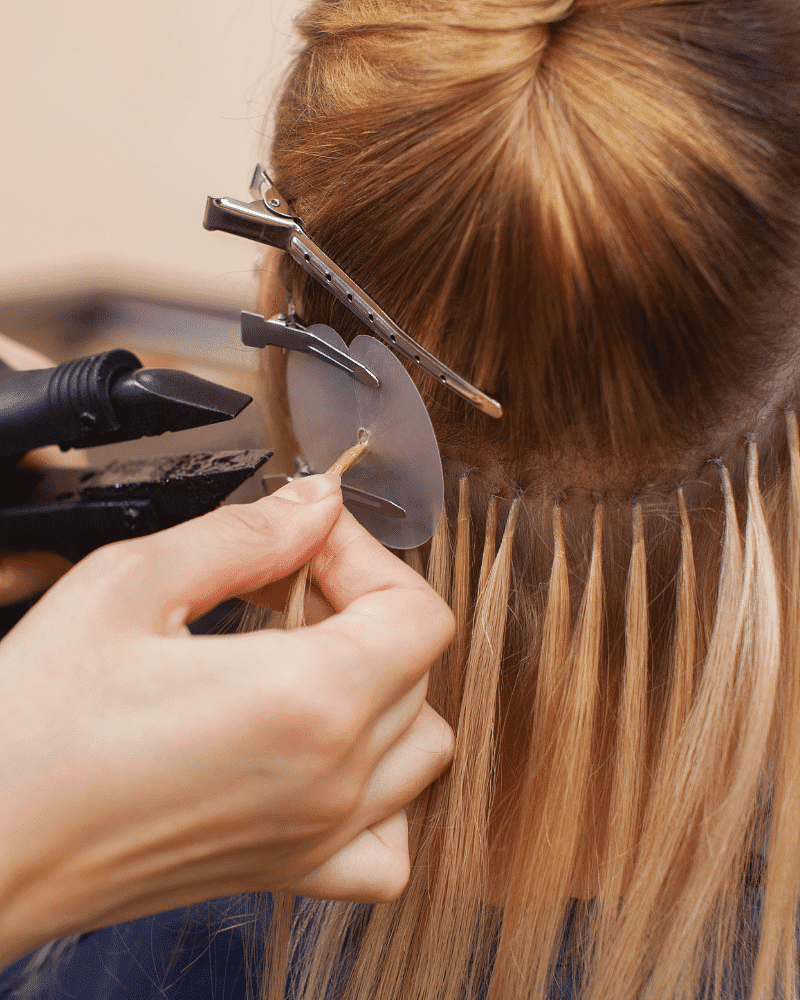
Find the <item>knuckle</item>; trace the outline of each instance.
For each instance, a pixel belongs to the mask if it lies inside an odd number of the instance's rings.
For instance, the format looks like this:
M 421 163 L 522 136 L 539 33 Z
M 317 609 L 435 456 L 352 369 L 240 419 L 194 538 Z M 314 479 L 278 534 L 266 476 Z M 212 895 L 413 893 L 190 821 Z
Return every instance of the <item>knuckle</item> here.
M 350 702 L 333 691 L 317 686 L 316 690 L 307 690 L 298 695 L 293 710 L 296 727 L 308 736 L 319 756 L 328 762 L 328 766 L 335 767 L 351 754 L 361 735 L 362 727 L 358 712 Z
M 308 814 L 315 826 L 320 826 L 330 832 L 349 825 L 361 806 L 364 794 L 364 784 L 348 769 L 330 769 L 320 763 L 317 769 L 311 768 L 307 774 L 307 788 L 314 791 L 306 800 Z
M 453 640 L 455 633 L 455 620 L 452 610 L 442 598 L 426 585 L 415 592 L 416 608 L 413 612 L 414 620 L 425 623 L 432 646 L 442 652 Z
M 362 784 L 350 780 L 340 779 L 331 783 L 327 793 L 321 800 L 318 807 L 319 813 L 330 826 L 339 827 L 350 821 L 357 811 L 362 799 Z
M 349 820 L 359 808 L 367 788 L 369 775 L 364 772 L 365 766 L 359 764 L 359 754 L 355 752 L 361 736 L 361 728 L 354 720 L 354 713 L 344 705 L 336 705 L 334 699 L 304 695 L 296 699 L 291 709 L 292 721 L 292 744 L 302 747 L 303 766 L 308 784 L 315 789 L 312 807 L 317 820 L 328 826 L 337 827 Z
M 130 581 L 130 579 L 139 577 L 152 559 L 152 545 L 149 538 L 143 538 L 117 542 L 102 547 L 89 554 L 79 565 L 84 573 L 92 580 L 101 580 L 108 586 L 112 588 L 117 581 Z
M 414 764 L 420 790 L 443 773 L 451 763 L 455 752 L 455 736 L 451 727 L 426 703 L 423 707 L 407 737 L 408 745 L 412 748 Z
M 455 618 L 453 612 L 449 606 L 438 594 L 434 594 L 435 599 L 432 603 L 430 611 L 430 616 L 437 631 L 441 633 L 441 639 L 445 644 L 449 644 L 452 640 L 455 634 Z
M 373 883 L 370 902 L 379 903 L 392 903 L 400 897 L 407 885 L 410 877 L 410 861 L 407 852 L 394 851 L 386 861 L 381 872 L 380 878 Z
M 263 541 L 264 533 L 270 529 L 270 523 L 265 511 L 256 504 L 239 504 L 220 507 L 206 515 L 208 529 L 224 538 L 234 537 L 241 540 L 243 536 L 253 536 L 254 541 L 258 539 Z
M 425 732 L 427 741 L 433 746 L 445 752 L 454 746 L 455 738 L 453 730 L 447 721 L 426 701 L 422 706 L 418 718 L 418 722 Z
M 407 885 L 410 873 L 407 866 L 402 872 L 398 870 L 397 873 L 388 875 L 385 877 L 383 882 L 377 885 L 370 901 L 378 904 L 395 902 L 401 896 Z
M 333 697 L 330 702 L 326 702 L 315 714 L 319 722 L 319 739 L 331 759 L 338 762 L 343 760 L 351 754 L 359 740 L 362 730 L 361 721 L 357 712 L 352 704 L 348 704 L 346 699 Z
M 452 760 L 455 754 L 456 744 L 456 737 L 453 729 L 443 718 L 441 721 L 441 733 L 440 754 L 445 764 L 449 764 Z

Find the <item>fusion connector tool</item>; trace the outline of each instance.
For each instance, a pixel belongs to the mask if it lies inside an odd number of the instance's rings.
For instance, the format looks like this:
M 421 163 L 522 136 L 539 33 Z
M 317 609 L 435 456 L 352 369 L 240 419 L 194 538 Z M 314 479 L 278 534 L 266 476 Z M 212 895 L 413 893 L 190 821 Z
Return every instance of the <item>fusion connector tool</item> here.
M 494 418 L 503 416 L 500 404 L 450 370 L 400 328 L 363 289 L 317 246 L 305 231 L 303 223 L 269 177 L 262 165 L 258 164 L 252 177 L 250 191 L 253 201 L 248 203 L 226 197 L 208 198 L 204 222 L 205 229 L 228 232 L 283 250 L 357 316 L 373 334 L 481 411 Z
M 152 533 L 210 511 L 269 459 L 271 452 L 245 451 L 116 462 L 102 469 L 80 468 L 15 469 L 16 461 L 29 450 L 56 443 L 64 450 L 131 440 L 233 419 L 253 400 L 247 395 L 179 370 L 143 368 L 137 356 L 125 350 L 113 350 L 46 369 L 17 372 L 0 362 L 0 469 L 5 465 L 0 522 L 0 547 L 13 550 L 40 549 L 56 552 L 74 561 L 108 542 Z

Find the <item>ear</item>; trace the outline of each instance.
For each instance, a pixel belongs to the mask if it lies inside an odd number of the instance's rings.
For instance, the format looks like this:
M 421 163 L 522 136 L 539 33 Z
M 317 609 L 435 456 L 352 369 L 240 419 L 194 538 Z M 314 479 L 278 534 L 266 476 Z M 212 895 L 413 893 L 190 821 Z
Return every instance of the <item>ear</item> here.
M 269 445 L 273 450 L 273 456 L 270 462 L 270 472 L 295 475 L 294 457 L 302 453 L 294 431 L 289 407 L 286 377 L 287 355 L 280 348 L 269 346 L 261 350 L 259 365 L 261 381 L 265 395 L 264 404 L 269 436 Z
M 292 425 L 286 388 L 286 356 L 280 348 L 266 347 L 259 352 L 259 369 L 263 406 L 266 417 L 270 446 L 274 451 L 270 464 L 270 472 L 294 475 L 294 456 L 301 453 Z M 255 310 L 265 317 L 288 311 L 288 295 L 280 277 L 280 265 L 283 252 L 273 247 L 263 247 L 260 252 L 262 259 L 257 268 L 258 287 Z
M 256 303 L 256 311 L 267 317 L 287 310 L 287 294 L 280 277 L 280 266 L 284 251 L 268 246 L 262 246 L 256 256 L 256 276 L 258 284 Z

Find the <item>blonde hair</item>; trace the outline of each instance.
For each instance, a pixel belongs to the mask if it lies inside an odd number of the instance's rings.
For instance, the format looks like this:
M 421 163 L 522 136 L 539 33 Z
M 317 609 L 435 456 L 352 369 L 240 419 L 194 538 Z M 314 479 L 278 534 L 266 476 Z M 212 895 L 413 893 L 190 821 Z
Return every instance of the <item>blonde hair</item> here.
M 800 179 L 800 21 L 795 3 L 772 0 L 551 0 L 344 0 L 314 3 L 298 23 L 304 40 L 279 107 L 273 153 L 276 180 L 321 245 L 428 349 L 501 400 L 507 415 L 499 426 L 469 411 L 440 387 L 420 381 L 442 445 L 448 488 L 446 516 L 430 546 L 414 557 L 456 612 L 457 640 L 431 673 L 430 702 L 458 731 L 453 767 L 411 807 L 412 877 L 395 904 L 277 903 L 264 996 L 373 1000 L 528 1000 L 568 994 L 587 1000 L 797 995 L 796 917 L 800 888 L 800 460 L 793 370 L 780 386 L 773 375 L 793 359 L 790 332 L 774 301 L 786 302 L 797 246 L 795 187 Z M 329 323 L 348 339 L 361 330 L 347 312 L 288 260 L 283 273 L 303 319 Z

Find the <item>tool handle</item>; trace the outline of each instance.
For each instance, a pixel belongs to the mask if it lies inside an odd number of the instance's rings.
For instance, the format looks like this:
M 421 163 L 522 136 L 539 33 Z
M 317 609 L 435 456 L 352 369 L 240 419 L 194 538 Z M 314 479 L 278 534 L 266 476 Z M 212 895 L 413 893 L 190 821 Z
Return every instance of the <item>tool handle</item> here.
M 0 457 L 19 455 L 32 449 L 59 442 L 62 448 L 78 447 L 102 434 L 118 431 L 121 425 L 110 399 L 110 391 L 114 381 L 122 375 L 141 368 L 141 363 L 135 355 L 125 350 L 114 350 L 67 362 L 53 368 L 24 371 L 17 371 L 4 366 L 0 370 Z

